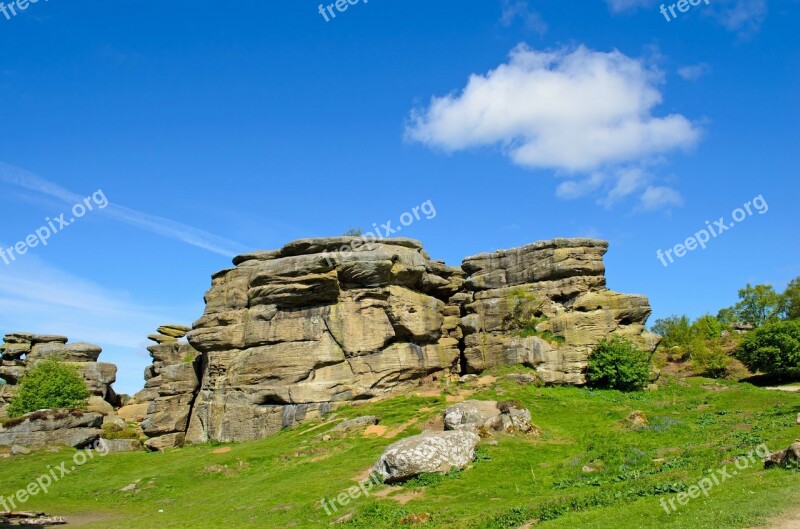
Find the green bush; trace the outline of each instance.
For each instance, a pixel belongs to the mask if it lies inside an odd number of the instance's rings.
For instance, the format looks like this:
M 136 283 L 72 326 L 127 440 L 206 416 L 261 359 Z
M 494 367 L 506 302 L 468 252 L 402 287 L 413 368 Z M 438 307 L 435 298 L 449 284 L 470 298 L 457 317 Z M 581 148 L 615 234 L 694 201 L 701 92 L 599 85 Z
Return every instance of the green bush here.
M 83 378 L 74 367 L 64 364 L 54 359 L 49 359 L 36 364 L 20 381 L 18 393 L 12 400 L 7 410 L 8 416 L 14 418 L 42 409 L 73 408 L 83 407 L 91 394 Z
M 766 324 L 747 334 L 740 345 L 734 352 L 734 356 L 747 366 L 750 371 L 771 374 L 781 374 L 800 368 L 800 320 L 791 320 Z
M 727 374 L 730 363 L 730 359 L 724 350 L 720 339 L 711 340 L 707 343 L 698 337 L 692 345 L 692 351 L 691 355 L 693 367 L 700 375 L 715 378 L 723 377 Z
M 667 348 L 678 347 L 684 349 L 689 347 L 692 339 L 692 327 L 688 318 L 685 316 L 672 316 L 657 320 L 650 330 L 655 333 L 661 335 L 663 338 L 661 345 Z
M 649 381 L 652 367 L 649 353 L 638 350 L 632 342 L 620 336 L 613 336 L 602 341 L 595 347 L 589 358 L 589 364 L 587 374 L 590 386 L 600 388 L 616 389 L 624 391 L 631 391 L 643 389 Z

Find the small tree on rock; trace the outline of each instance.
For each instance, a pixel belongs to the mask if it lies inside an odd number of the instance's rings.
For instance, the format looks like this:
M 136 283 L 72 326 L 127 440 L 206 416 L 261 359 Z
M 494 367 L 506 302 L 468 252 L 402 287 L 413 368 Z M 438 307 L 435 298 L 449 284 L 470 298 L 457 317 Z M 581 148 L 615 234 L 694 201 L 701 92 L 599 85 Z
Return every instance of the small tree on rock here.
M 18 391 L 12 400 L 7 410 L 9 417 L 18 417 L 42 409 L 77 408 L 85 406 L 88 398 L 91 394 L 83 378 L 74 367 L 53 359 L 47 359 L 35 365 L 21 380 Z

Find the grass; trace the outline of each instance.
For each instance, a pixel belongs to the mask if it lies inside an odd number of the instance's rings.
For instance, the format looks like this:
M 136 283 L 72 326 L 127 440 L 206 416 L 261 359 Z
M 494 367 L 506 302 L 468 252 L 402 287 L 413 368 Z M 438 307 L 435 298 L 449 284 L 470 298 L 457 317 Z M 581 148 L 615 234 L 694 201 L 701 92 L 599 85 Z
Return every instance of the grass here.
M 169 528 L 326 527 L 340 515 L 352 512 L 353 518 L 335 527 L 381 529 L 397 528 L 408 514 L 429 513 L 432 519 L 424 528 L 475 529 L 516 528 L 534 519 L 543 520 L 536 527 L 550 528 L 749 528 L 782 511 L 795 507 L 800 497 L 800 472 L 777 469 L 766 471 L 757 463 L 669 515 L 658 505 L 661 498 L 667 499 L 764 442 L 773 450 L 786 448 L 798 436 L 795 418 L 800 409 L 800 394 L 764 390 L 750 385 L 699 378 L 679 380 L 658 391 L 626 394 L 614 391 L 522 386 L 500 377 L 496 385 L 471 397 L 519 401 L 531 410 L 534 423 L 544 431 L 540 438 L 498 436 L 498 445 L 481 444 L 479 460 L 464 471 L 441 476 L 424 475 L 391 493 L 415 496 L 404 506 L 387 497 L 360 497 L 330 517 L 318 506 L 321 498 L 332 498 L 354 485 L 393 439 L 331 433 L 331 441 L 321 441 L 333 425 L 306 424 L 260 441 L 228 445 L 230 452 L 213 454 L 219 444 L 196 446 L 160 453 L 111 454 L 93 460 L 52 486 L 49 494 L 32 497 L 23 507 L 88 521 L 79 527 L 133 529 L 156 526 Z M 338 410 L 338 419 L 376 414 L 389 429 L 420 419 L 397 438 L 418 433 L 421 424 L 447 406 L 444 397 L 404 397 Z M 0 460 L 0 494 L 9 496 L 75 453 L 67 450 Z M 642 410 L 650 420 L 650 426 L 633 432 L 624 422 L 632 410 Z M 137 479 L 140 487 L 134 492 L 119 492 Z M 585 465 L 597 470 L 584 472 Z

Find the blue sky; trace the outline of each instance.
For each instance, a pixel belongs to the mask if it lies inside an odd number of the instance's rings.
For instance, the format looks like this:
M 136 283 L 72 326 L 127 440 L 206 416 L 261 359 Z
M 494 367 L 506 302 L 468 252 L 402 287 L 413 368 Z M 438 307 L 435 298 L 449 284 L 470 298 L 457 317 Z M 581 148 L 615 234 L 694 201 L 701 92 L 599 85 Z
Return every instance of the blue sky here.
M 118 390 L 132 393 L 141 387 L 148 334 L 162 323 L 190 323 L 200 316 L 212 272 L 230 266 L 230 255 L 242 250 L 276 248 L 297 237 L 339 235 L 352 226 L 371 228 L 430 200 L 437 214 L 406 227 L 401 235 L 422 239 L 431 255 L 456 266 L 465 256 L 554 237 L 591 236 L 609 240 L 608 283 L 613 290 L 649 295 L 656 318 L 679 312 L 696 316 L 734 303 L 737 289 L 749 282 L 772 283 L 779 289 L 800 273 L 798 202 L 800 58 L 800 2 L 791 0 L 704 0 L 668 23 L 653 0 L 466 1 L 360 1 L 326 22 L 314 1 L 72 2 L 54 0 L 33 4 L 9 20 L 0 13 L 0 212 L 0 245 L 10 247 L 99 189 L 108 201 L 7 265 L 0 259 L 0 331 L 54 332 L 105 346 L 102 358 L 120 366 Z M 704 228 L 759 195 L 767 205 L 706 244 L 665 267 L 656 256 Z

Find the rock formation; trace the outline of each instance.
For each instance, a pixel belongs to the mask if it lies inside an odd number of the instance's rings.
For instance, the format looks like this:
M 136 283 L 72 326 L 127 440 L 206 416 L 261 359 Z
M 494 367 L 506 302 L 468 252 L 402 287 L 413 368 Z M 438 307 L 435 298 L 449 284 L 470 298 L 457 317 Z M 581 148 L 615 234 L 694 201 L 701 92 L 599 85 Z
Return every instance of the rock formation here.
M 383 240 L 352 252 L 349 246 L 360 238 L 333 238 L 294 241 L 277 251 L 248 254 L 234 259 L 235 268 L 214 274 L 211 290 L 206 295 L 206 311 L 187 338 L 203 356 L 205 369 L 186 438 L 198 443 L 213 439 L 225 441 L 261 438 L 301 420 L 329 411 L 333 403 L 371 398 L 388 393 L 435 372 L 457 368 L 459 356 L 458 340 L 450 335 L 458 328 L 457 318 L 445 319 L 445 304 L 463 284 L 463 271 L 429 259 L 420 243 L 407 239 Z
M 367 244 L 355 237 L 297 240 L 279 250 L 255 252 L 234 258 L 234 267 L 213 275 L 204 313 L 187 336 L 190 345 L 179 341 L 186 329 L 167 325 L 151 338 L 159 344 L 149 348 L 155 362 L 146 371 L 147 386 L 133 401 L 151 403 L 143 426 L 154 448 L 179 445 L 185 439 L 195 442 L 259 439 L 303 420 L 320 416 L 344 402 L 370 399 L 404 389 L 431 375 L 478 373 L 492 366 L 522 364 L 534 368 L 543 384 L 584 384 L 588 356 L 597 343 L 610 334 L 621 334 L 652 353 L 659 339 L 644 328 L 651 309 L 645 296 L 620 294 L 606 289 L 603 259 L 608 243 L 589 239 L 558 239 L 467 258 L 459 269 L 431 259 L 417 240 L 385 239 Z
M 146 416 L 141 425 L 144 432 L 150 439 L 146 443 L 150 449 L 160 449 L 183 445 L 192 408 L 199 385 L 200 363 L 199 353 L 187 342 L 182 339 L 191 328 L 178 325 L 166 325 L 158 328 L 157 333 L 148 337 L 157 344 L 147 347 L 154 363 L 145 369 L 145 388 L 135 395 L 127 407 L 132 408 L 138 405 L 147 405 Z
M 497 365 L 523 364 L 536 369 L 543 382 L 549 384 L 584 384 L 589 354 L 599 341 L 611 334 L 619 334 L 631 340 L 643 350 L 653 352 L 661 338 L 645 330 L 645 323 L 651 312 L 646 296 L 621 294 L 606 289 L 603 258 L 608 248 L 607 242 L 589 239 L 555 239 L 488 254 L 481 254 L 465 259 L 462 267 L 469 276 L 465 285 L 465 296 L 460 306 L 464 316 L 461 320 L 464 333 L 464 366 L 467 373 L 476 373 Z
M 4 343 L 0 348 L 2 355 L 0 362 L 0 378 L 7 383 L 0 387 L 0 416 L 4 415 L 3 410 L 16 392 L 16 386 L 25 373 L 38 361 L 48 358 L 56 358 L 75 367 L 84 378 L 92 395 L 99 398 L 92 401 L 104 401 L 112 406 L 118 405 L 118 397 L 111 386 L 116 380 L 117 367 L 113 364 L 97 362 L 102 350 L 99 346 L 86 343 L 78 343 L 68 344 L 68 337 L 25 333 L 12 333 L 4 335 Z

